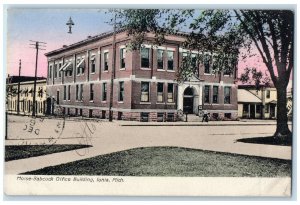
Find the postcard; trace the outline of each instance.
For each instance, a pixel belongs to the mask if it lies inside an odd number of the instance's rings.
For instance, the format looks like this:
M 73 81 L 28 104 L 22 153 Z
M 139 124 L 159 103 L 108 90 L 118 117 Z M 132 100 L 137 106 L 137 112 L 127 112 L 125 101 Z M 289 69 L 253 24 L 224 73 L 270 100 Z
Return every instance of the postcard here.
M 6 6 L 6 12 L 6 88 L 4 190 L 6 195 L 89 195 L 112 196 L 208 196 L 291 197 L 292 181 L 293 103 L 293 83 L 295 31 L 295 8 L 285 9 L 226 9 L 218 8 L 206 10 L 200 7 L 191 9 L 148 9 L 94 8 L 22 7 Z

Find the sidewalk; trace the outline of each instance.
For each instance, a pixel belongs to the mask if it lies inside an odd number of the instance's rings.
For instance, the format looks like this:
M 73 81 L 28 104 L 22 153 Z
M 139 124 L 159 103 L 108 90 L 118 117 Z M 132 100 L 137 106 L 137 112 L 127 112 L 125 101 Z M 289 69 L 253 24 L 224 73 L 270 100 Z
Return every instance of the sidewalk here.
M 17 174 L 38 169 L 49 166 L 53 166 L 61 164 L 105 154 L 141 147 L 164 146 L 171 146 L 214 151 L 246 155 L 274 158 L 291 160 L 291 147 L 285 146 L 279 146 L 236 142 L 237 139 L 243 138 L 271 136 L 274 132 L 276 128 L 275 124 L 271 125 L 264 124 L 254 125 L 258 122 L 246 122 L 248 124 L 243 124 L 244 122 L 237 122 L 240 124 L 249 126 L 248 127 L 238 126 L 231 121 L 225 122 L 233 127 L 216 126 L 208 129 L 204 126 L 173 126 L 172 128 L 162 125 L 169 123 L 157 123 L 163 126 L 141 126 L 149 123 L 117 121 L 112 122 L 114 123 L 104 122 L 93 123 L 96 127 L 97 131 L 91 138 L 91 145 L 94 147 L 73 151 L 69 151 L 31 158 L 5 162 L 5 170 L 6 174 Z M 74 132 L 80 131 L 80 122 L 74 121 L 66 121 L 65 129 L 63 135 L 59 140 L 57 144 L 77 144 L 81 142 L 80 139 L 72 137 Z M 35 143 L 41 143 L 46 140 L 40 139 L 27 139 L 27 141 Z M 19 144 L 18 139 L 6 141 L 6 145 L 13 144 Z M 226 123 L 224 122 L 209 122 L 209 124 L 219 125 L 216 123 Z M 18 129 L 15 125 L 13 129 Z M 251 127 L 250 124 L 255 126 Z M 192 123 L 186 123 L 193 125 Z M 81 155 L 77 153 L 79 151 Z

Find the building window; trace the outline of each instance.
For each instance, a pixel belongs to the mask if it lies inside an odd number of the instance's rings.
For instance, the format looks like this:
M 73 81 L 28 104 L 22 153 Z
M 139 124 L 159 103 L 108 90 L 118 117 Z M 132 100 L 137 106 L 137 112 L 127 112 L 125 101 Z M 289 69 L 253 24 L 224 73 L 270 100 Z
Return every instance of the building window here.
M 106 101 L 107 99 L 107 83 L 103 83 L 102 90 L 102 101 Z
M 175 84 L 171 83 L 169 84 L 168 85 L 168 91 L 167 89 L 168 93 L 167 98 L 167 102 L 171 103 L 174 102 L 174 85 Z
M 191 66 L 192 68 L 196 68 L 197 66 L 197 61 L 196 54 L 191 54 Z
M 164 69 L 164 63 L 163 58 L 164 50 L 158 49 L 157 52 L 157 69 Z
M 269 104 L 266 104 L 265 107 L 265 113 L 269 113 L 269 106 L 270 108 Z
M 261 114 L 261 105 L 258 105 L 257 103 L 256 108 L 256 113 Z
M 49 78 L 52 78 L 52 66 L 49 66 Z
M 108 64 L 109 52 L 105 52 L 104 55 L 104 71 L 108 71 Z
M 231 119 L 231 113 L 225 113 L 224 116 L 225 118 L 230 119 Z
M 149 86 L 149 82 L 141 82 L 141 102 L 149 102 L 149 92 L 150 88 Z
M 67 100 L 70 100 L 70 91 L 71 85 L 68 85 L 67 98 Z
M 225 87 L 224 90 L 224 104 L 230 104 L 230 97 L 231 87 Z
M 93 88 L 94 84 L 90 84 L 90 101 L 93 101 L 94 99 L 94 89 Z
M 211 59 L 210 55 L 204 55 L 204 73 L 209 74 L 210 74 L 210 59 L 211 61 L 210 57 Z
M 54 78 L 57 78 L 57 64 L 55 64 L 54 67 Z
M 148 122 L 149 120 L 149 113 L 143 112 L 141 114 L 141 121 L 144 122 Z
M 80 99 L 82 102 L 83 98 L 83 84 L 81 84 L 80 87 Z
M 213 103 L 218 103 L 218 86 L 213 86 Z
M 77 71 L 77 75 L 84 74 L 84 68 L 85 64 L 84 63 L 85 59 L 83 57 L 82 59 L 78 58 L 77 61 L 77 66 L 76 64 Z
M 157 83 L 157 102 L 163 102 L 163 97 L 164 87 L 164 83 Z
M 150 49 L 148 48 L 141 48 L 141 67 L 144 68 L 149 68 L 150 63 L 148 62 L 150 62 L 149 53 Z
M 90 61 L 91 69 L 91 73 L 95 73 L 96 67 L 96 60 L 94 55 L 92 56 L 91 57 Z
M 268 98 L 269 100 L 270 96 L 270 90 L 266 90 L 266 98 Z
M 66 86 L 64 86 L 64 89 L 63 98 L 65 101 L 67 97 L 66 96 Z
M 174 70 L 174 51 L 169 51 L 167 52 L 168 54 L 168 70 Z
M 209 85 L 205 85 L 204 90 L 204 103 L 210 103 L 210 86 Z
M 121 69 L 125 69 L 125 62 L 126 52 L 125 48 L 121 48 L 120 51 L 120 67 Z
M 83 84 L 79 84 L 81 85 L 76 85 L 76 100 L 78 101 L 83 100 Z
M 62 65 L 62 63 L 59 63 L 58 71 L 59 79 L 62 75 L 62 71 L 60 71 L 60 69 Z
M 124 98 L 124 82 L 119 82 L 119 95 L 118 100 L 122 102 L 123 102 Z

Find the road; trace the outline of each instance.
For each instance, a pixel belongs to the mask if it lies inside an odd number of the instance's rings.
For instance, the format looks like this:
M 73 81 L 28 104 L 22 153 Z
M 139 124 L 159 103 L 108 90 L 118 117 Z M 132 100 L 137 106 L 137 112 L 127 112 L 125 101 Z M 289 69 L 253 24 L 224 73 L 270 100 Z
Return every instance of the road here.
M 9 116 L 8 135 L 5 145 L 36 144 L 91 144 L 91 148 L 52 154 L 44 156 L 30 158 L 12 161 L 5 163 L 5 172 L 8 174 L 15 174 L 55 165 L 66 163 L 99 155 L 139 147 L 162 146 L 172 146 L 233 153 L 248 155 L 286 159 L 291 159 L 291 147 L 285 146 L 264 145 L 236 142 L 237 139 L 244 138 L 270 136 L 275 132 L 276 126 L 274 122 L 264 121 L 236 122 L 209 122 L 208 124 L 198 123 L 145 123 L 118 121 L 109 122 L 105 121 L 96 121 L 75 119 L 45 119 L 42 121 L 38 119 L 33 120 L 29 117 Z

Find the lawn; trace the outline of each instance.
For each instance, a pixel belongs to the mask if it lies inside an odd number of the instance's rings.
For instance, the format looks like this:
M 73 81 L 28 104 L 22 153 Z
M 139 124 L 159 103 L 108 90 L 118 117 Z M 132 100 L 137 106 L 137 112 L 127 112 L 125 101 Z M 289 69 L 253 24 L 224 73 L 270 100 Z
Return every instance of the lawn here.
M 13 145 L 5 146 L 5 161 L 8 161 L 21 159 L 39 156 L 44 155 L 61 152 L 67 151 L 84 148 L 90 146 L 84 145 L 69 145 L 65 144 L 67 145 Z
M 285 160 L 257 157 L 234 154 L 216 152 L 174 147 L 149 147 L 145 148 L 138 148 L 107 154 L 83 160 L 75 161 L 70 163 L 53 166 L 25 173 L 23 174 L 48 175 L 96 175 L 119 176 L 162 176 L 217 177 L 285 177 L 291 175 L 291 160 Z

